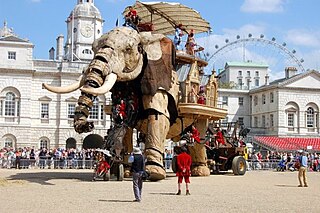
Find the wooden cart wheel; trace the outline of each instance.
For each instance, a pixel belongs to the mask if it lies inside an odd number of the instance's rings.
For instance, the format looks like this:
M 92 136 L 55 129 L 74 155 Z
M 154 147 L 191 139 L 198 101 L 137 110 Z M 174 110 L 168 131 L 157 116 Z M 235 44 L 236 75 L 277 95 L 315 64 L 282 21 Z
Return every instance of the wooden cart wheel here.
M 234 175 L 244 175 L 246 171 L 246 160 L 241 156 L 238 156 L 234 157 L 234 158 L 232 162 L 232 168 Z

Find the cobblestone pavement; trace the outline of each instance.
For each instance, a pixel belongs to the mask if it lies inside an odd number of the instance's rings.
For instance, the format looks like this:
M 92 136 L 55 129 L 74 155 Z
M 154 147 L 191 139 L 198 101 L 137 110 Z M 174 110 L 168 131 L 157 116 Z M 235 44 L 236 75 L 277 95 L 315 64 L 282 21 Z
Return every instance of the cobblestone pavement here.
M 235 176 L 229 172 L 223 175 L 212 175 L 208 177 L 192 177 L 190 186 L 191 196 L 186 196 L 184 192 L 179 196 L 175 195 L 177 188 L 177 179 L 173 173 L 168 173 L 167 179 L 157 182 L 145 182 L 143 186 L 143 199 L 141 203 L 132 202 L 134 198 L 131 179 L 129 178 L 119 182 L 112 178 L 109 182 L 100 181 L 92 182 L 92 170 L 44 170 L 37 169 L 29 170 L 1 169 L 0 174 L 0 213 L 33 212 L 45 213 L 60 212 L 96 212 L 193 212 L 269 212 L 304 212 L 313 213 L 320 212 L 320 172 L 307 172 L 309 187 L 298 188 L 297 172 L 253 171 L 249 171 L 243 176 Z

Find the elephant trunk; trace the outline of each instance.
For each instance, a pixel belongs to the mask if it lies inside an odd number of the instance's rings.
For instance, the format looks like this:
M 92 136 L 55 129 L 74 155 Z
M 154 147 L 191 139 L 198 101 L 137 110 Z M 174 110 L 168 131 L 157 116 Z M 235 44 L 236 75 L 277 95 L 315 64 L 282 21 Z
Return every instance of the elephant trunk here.
M 104 48 L 99 51 L 95 56 L 85 73 L 86 76 L 84 85 L 81 89 L 81 95 L 78 100 L 78 105 L 75 110 L 74 123 L 74 128 L 76 132 L 80 133 L 89 132 L 93 130 L 94 126 L 93 122 L 86 121 L 90 114 L 90 110 L 93 105 L 93 101 L 95 100 L 96 96 L 104 94 L 108 92 L 112 87 L 117 80 L 117 76 L 111 72 L 110 66 L 109 66 L 107 58 L 109 58 L 110 52 L 110 48 Z

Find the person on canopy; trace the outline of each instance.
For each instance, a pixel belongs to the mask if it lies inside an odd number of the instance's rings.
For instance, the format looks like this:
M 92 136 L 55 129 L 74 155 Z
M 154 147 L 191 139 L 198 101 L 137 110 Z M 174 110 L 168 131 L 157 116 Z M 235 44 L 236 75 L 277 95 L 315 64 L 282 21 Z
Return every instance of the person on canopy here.
M 186 53 L 193 56 L 195 52 L 195 49 L 194 49 L 196 45 L 195 39 L 194 37 L 194 33 L 193 28 L 188 35 L 187 40 L 187 42 L 185 46 L 186 48 Z
M 178 50 L 182 47 L 180 46 L 183 34 L 183 28 L 182 26 L 184 25 L 180 24 L 178 25 L 177 25 L 175 29 L 174 44 L 177 50 Z
M 137 14 L 137 11 L 131 6 L 129 6 L 129 11 L 125 16 L 125 24 L 124 22 L 123 26 L 130 26 L 136 30 L 137 30 L 137 26 L 139 23 L 140 18 L 139 17 Z

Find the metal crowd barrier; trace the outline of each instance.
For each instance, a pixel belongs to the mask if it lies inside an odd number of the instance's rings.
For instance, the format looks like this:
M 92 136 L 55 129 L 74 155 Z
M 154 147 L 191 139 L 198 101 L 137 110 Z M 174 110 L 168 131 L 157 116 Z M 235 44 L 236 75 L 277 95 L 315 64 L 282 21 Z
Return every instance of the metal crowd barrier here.
M 9 168 L 30 169 L 93 169 L 95 160 L 67 159 L 59 159 L 61 160 L 53 159 L 36 159 L 38 160 L 25 159 L 15 160 L 17 159 L 9 160 L 1 159 L 0 162 L 0 168 L 4 168 L 11 169 Z
M 53 159 L 39 159 L 35 160 L 27 159 L 21 159 L 17 161 L 16 159 L 9 160 L 5 159 L 0 159 L 0 169 L 20 168 L 21 169 L 93 169 L 94 167 L 95 160 L 69 159 L 59 159 L 61 160 Z M 251 171 L 258 170 L 273 170 L 277 168 L 280 160 L 273 160 L 265 161 L 267 160 L 259 161 L 254 161 L 249 159 L 247 162 L 247 170 Z M 165 158 L 163 164 L 164 162 L 164 167 L 167 171 L 171 171 L 172 167 L 172 158 Z

